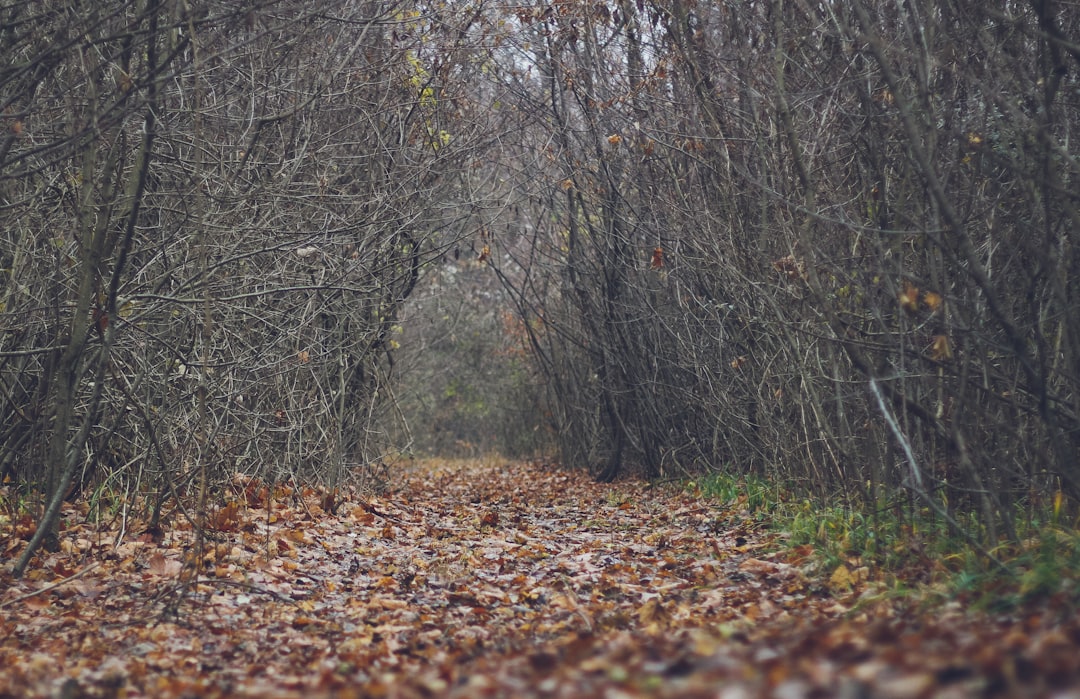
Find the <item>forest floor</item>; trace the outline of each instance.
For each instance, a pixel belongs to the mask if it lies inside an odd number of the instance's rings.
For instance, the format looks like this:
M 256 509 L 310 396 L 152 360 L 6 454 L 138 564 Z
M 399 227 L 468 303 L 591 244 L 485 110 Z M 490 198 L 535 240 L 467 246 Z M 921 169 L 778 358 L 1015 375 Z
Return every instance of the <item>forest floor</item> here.
M 627 482 L 600 486 L 583 475 L 534 465 L 473 462 L 429 462 L 405 473 L 386 495 L 330 501 L 311 491 L 276 492 L 268 510 L 266 488 L 238 479 L 224 507 L 212 513 L 200 573 L 194 576 L 192 527 L 176 512 L 164 533 L 143 533 L 134 521 L 90 526 L 83 506 L 68 509 L 61 552 L 42 555 L 21 580 L 0 572 L 0 697 L 600 697 L 612 699 L 635 697 L 848 697 L 1080 696 L 1080 622 L 1073 609 L 1042 605 L 996 615 L 966 609 L 954 600 L 928 604 L 925 596 L 896 596 L 857 570 L 815 572 L 809 552 L 780 545 L 733 513 L 683 490 Z M 7 572 L 33 526 L 29 518 L 0 520 L 0 556 Z

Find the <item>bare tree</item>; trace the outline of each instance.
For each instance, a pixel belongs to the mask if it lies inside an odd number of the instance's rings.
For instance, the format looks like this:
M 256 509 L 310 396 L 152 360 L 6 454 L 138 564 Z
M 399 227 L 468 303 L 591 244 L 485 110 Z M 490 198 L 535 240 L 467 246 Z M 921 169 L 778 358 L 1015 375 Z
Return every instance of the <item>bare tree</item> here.
M 980 525 L 969 533 L 995 540 L 1002 525 L 1008 533 L 1018 506 L 1060 490 L 1077 496 L 1075 284 L 1076 253 L 1069 234 L 1076 217 L 1074 130 L 1075 12 L 1057 3 L 1014 4 L 1000 11 L 969 3 L 745 4 L 672 2 L 542 7 L 516 13 L 522 49 L 499 77 L 522 109 L 534 113 L 527 138 L 551 152 L 533 188 L 528 272 L 508 277 L 524 316 L 538 321 L 533 351 L 547 372 L 565 460 L 596 465 L 598 476 L 613 476 L 620 461 L 639 464 L 651 475 L 689 468 L 733 468 L 879 504 L 913 499 L 956 524 L 955 512 L 978 512 Z
M 6 394 L 3 473 L 39 485 L 49 504 L 38 532 L 54 536 L 59 504 L 76 489 L 106 482 L 159 490 L 155 523 L 163 502 L 239 471 L 268 476 L 318 478 L 333 487 L 351 471 L 376 460 L 387 445 L 375 430 L 392 393 L 389 334 L 425 263 L 454 241 L 445 217 L 431 216 L 457 199 L 481 132 L 458 108 L 460 67 L 471 65 L 467 18 L 384 2 L 181 3 L 105 4 L 88 13 L 62 3 L 14 5 L 1 39 L 13 66 L 1 75 L 7 132 L 0 160 L 6 221 L 4 304 L 3 389 Z M 42 538 L 38 537 L 19 560 L 20 572 Z

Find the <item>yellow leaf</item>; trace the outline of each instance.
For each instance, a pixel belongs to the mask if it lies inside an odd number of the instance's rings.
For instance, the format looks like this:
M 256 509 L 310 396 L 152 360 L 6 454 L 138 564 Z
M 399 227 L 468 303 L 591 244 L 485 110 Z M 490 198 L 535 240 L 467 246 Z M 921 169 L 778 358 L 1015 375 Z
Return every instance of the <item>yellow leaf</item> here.
M 845 593 L 850 592 L 855 582 L 855 580 L 849 570 L 844 564 L 840 564 L 834 571 L 829 580 L 829 588 L 835 593 Z
M 945 361 L 951 359 L 953 355 L 947 335 L 942 334 L 933 336 L 931 348 L 931 358 L 935 361 Z
M 902 284 L 902 289 L 898 295 L 898 299 L 902 308 L 906 311 L 913 313 L 918 311 L 919 289 L 908 280 L 904 280 Z
M 656 623 L 663 619 L 666 613 L 658 598 L 653 597 L 646 602 L 638 610 L 637 615 L 642 624 Z

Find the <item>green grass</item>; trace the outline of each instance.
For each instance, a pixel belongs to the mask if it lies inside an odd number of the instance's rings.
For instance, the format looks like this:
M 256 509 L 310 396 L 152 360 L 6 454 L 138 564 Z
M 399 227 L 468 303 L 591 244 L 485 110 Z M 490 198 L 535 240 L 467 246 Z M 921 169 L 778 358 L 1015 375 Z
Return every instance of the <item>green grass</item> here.
M 760 519 L 771 512 L 784 501 L 783 491 L 767 480 L 751 476 L 737 476 L 722 472 L 715 472 L 703 476 L 687 486 L 694 489 L 704 498 L 738 510 L 744 510 L 753 517 Z
M 777 545 L 804 552 L 808 550 L 826 576 L 840 564 L 869 568 L 871 579 L 900 595 L 930 598 L 961 599 L 974 606 L 995 611 L 1014 609 L 1054 597 L 1054 601 L 1080 606 L 1080 522 L 1064 522 L 1061 496 L 1039 511 L 1030 507 L 1015 514 L 1016 541 L 1001 541 L 990 550 L 997 564 L 928 508 L 913 507 L 904 493 L 874 509 L 848 503 L 813 501 L 795 496 L 791 490 L 755 477 L 716 472 L 696 479 L 686 486 L 706 500 L 716 503 L 731 517 L 738 517 L 765 526 L 777 535 Z M 953 519 L 977 542 L 986 538 L 975 513 L 952 512 Z

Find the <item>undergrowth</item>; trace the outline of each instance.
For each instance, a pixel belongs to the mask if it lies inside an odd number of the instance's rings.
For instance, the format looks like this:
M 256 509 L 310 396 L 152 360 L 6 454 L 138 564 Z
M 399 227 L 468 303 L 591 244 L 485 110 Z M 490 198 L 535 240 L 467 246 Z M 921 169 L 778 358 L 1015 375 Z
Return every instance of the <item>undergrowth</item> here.
M 960 599 L 972 607 L 1001 612 L 1046 600 L 1080 606 L 1080 519 L 1068 519 L 1065 499 L 1060 495 L 1042 508 L 1029 507 L 1014 517 L 1015 539 L 1002 539 L 983 551 L 932 511 L 909 502 L 886 502 L 873 509 L 850 503 L 813 501 L 794 495 L 794 491 L 761 478 L 714 471 L 687 484 L 692 491 L 737 516 L 766 527 L 777 534 L 776 541 L 794 552 L 812 550 L 812 559 L 826 575 L 842 566 L 867 569 L 869 578 L 882 584 L 892 593 L 926 599 Z M 977 540 L 986 536 L 975 516 L 953 513 L 953 520 Z

